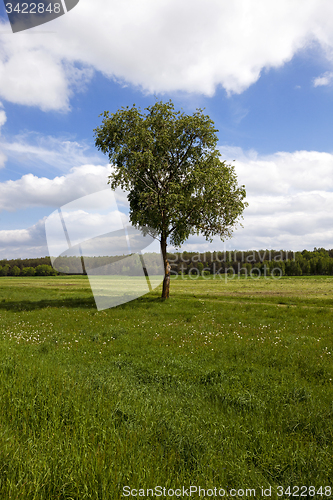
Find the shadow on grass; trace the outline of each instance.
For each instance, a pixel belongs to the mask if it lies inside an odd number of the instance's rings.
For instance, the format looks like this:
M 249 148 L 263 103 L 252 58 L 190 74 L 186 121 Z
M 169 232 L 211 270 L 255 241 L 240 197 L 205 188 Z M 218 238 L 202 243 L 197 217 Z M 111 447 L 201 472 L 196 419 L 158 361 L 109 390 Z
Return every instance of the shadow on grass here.
M 91 308 L 96 309 L 95 300 L 91 297 L 87 298 L 75 298 L 53 299 L 45 299 L 37 301 L 24 300 L 20 301 L 4 301 L 0 302 L 0 310 L 4 310 L 16 312 L 21 311 L 28 311 L 40 309 L 51 308 Z
M 16 301 L 11 301 L 5 300 L 0 302 L 0 311 L 4 310 L 16 312 L 23 311 L 28 311 L 49 308 L 72 308 L 93 309 L 97 312 L 95 301 L 93 297 L 89 297 L 87 298 L 75 298 L 53 299 L 45 299 L 37 301 L 28 300 Z M 133 308 L 133 305 L 141 305 L 143 304 L 148 305 L 150 304 L 165 301 L 162 298 L 145 296 L 146 297 L 140 297 L 132 301 L 117 306 L 117 308 L 124 308 L 129 307 Z

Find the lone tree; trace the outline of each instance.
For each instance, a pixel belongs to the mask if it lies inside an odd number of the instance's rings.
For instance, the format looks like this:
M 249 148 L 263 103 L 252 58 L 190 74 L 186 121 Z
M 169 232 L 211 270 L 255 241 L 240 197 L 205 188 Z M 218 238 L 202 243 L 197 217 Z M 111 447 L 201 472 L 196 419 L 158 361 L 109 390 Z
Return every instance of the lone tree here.
M 167 245 L 168 241 L 178 248 L 191 234 L 203 234 L 209 242 L 213 236 L 219 235 L 222 240 L 231 236 L 233 227 L 240 217 L 247 203 L 243 201 L 246 195 L 245 186 L 238 186 L 234 167 L 220 160 L 220 153 L 216 147 L 218 141 L 213 121 L 199 109 L 191 116 L 175 110 L 173 103 L 170 101 L 166 103 L 158 102 L 146 108 L 147 114 L 134 106 L 122 108 L 115 113 L 104 111 L 102 125 L 94 130 L 96 147 L 108 156 L 113 168 L 109 181 L 112 189 L 120 188 L 129 191 L 130 221 L 134 226 L 154 230 L 154 236 L 159 236 L 164 265 L 165 274 L 163 283 L 162 298 L 169 298 L 170 274 L 170 266 L 167 259 Z

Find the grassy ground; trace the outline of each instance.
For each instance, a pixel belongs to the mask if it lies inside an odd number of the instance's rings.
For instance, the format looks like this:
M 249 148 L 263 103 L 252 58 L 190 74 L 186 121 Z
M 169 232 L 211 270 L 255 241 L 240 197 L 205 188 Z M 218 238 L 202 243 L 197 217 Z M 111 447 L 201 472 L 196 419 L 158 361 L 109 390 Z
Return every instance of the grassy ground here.
M 330 498 L 333 473 L 333 339 L 332 335 L 333 277 L 302 277 L 260 280 L 178 279 L 171 281 L 171 299 L 162 303 L 158 290 L 136 300 L 112 309 L 96 312 L 87 277 L 20 278 L 2 277 L 0 283 L 0 499 L 116 499 L 126 497 L 128 489 L 166 487 L 164 498 L 178 498 L 169 489 L 200 487 L 207 491 L 200 498 L 218 497 L 218 490 L 223 488 L 230 498 L 250 498 L 250 487 L 256 490 L 256 498 L 265 498 L 261 489 L 272 488 L 270 498 L 290 498 L 287 492 L 306 498 Z

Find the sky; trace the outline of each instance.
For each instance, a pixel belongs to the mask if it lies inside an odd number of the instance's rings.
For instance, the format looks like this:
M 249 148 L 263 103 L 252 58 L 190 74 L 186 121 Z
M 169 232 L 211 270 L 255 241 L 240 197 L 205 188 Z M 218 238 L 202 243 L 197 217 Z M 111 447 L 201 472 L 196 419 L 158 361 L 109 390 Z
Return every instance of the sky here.
M 49 255 L 45 232 L 45 221 L 53 212 L 77 199 L 108 188 L 107 179 L 111 171 L 108 158 L 95 148 L 93 129 L 102 124 L 100 114 L 134 104 L 143 109 L 159 100 L 172 100 L 176 108 L 190 114 L 202 107 L 217 125 L 221 159 L 234 165 L 240 185 L 245 185 L 248 205 L 240 225 L 235 228 L 232 238 L 223 242 L 216 237 L 211 244 L 201 236 L 190 237 L 180 249 L 198 252 L 222 250 L 282 249 L 295 251 L 317 247 L 333 248 L 333 2 L 329 0 L 180 0 L 81 0 L 74 9 L 46 24 L 16 33 L 12 32 L 4 6 L 0 2 L 0 258 L 35 257 Z M 82 210 L 72 214 L 82 232 L 87 232 Z

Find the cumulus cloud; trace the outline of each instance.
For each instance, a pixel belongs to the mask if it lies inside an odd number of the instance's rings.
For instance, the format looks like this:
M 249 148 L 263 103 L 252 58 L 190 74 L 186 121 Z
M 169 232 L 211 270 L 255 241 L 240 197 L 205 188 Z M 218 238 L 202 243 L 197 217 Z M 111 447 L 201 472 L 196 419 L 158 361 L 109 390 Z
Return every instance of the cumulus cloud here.
M 37 222 L 38 223 L 31 227 L 26 229 L 10 230 L 0 230 L 0 259 L 7 258 L 17 258 L 40 257 L 48 255 L 48 251 L 45 234 L 45 219 Z
M 13 211 L 35 207 L 59 207 L 76 199 L 107 187 L 107 178 L 111 171 L 109 166 L 84 165 L 80 167 L 75 167 L 66 175 L 60 176 L 50 179 L 43 177 L 39 177 L 30 173 L 23 176 L 19 179 L 14 181 L 12 180 L 0 183 L 0 210 Z
M 225 147 L 220 147 L 222 158 L 231 163 L 235 158 L 236 162 L 235 165 L 237 173 L 241 183 L 246 185 L 248 193 L 252 195 L 265 195 L 269 194 L 278 195 L 288 195 L 301 192 L 307 192 L 317 190 L 321 190 L 325 191 L 333 189 L 333 154 L 325 152 L 310 151 L 278 152 L 271 155 L 259 156 L 257 152 L 252 150 L 245 152 L 240 148 Z
M 0 130 L 1 128 L 5 123 L 7 119 L 5 111 L 2 109 L 3 107 L 2 103 L 0 103 Z
M 313 83 L 314 87 L 331 85 L 330 84 L 333 82 L 333 72 L 327 71 L 322 75 L 314 79 Z
M 333 230 L 331 230 L 333 220 L 331 216 L 325 212 L 311 213 L 305 212 L 296 214 L 295 213 L 262 217 L 246 217 L 244 223 L 244 229 L 235 232 L 234 236 L 230 241 L 226 242 L 226 249 L 238 249 L 242 250 L 251 249 L 282 249 L 294 251 L 300 251 L 307 248 L 311 250 L 315 247 L 333 248 Z
M 31 245 L 36 246 L 36 245 L 45 243 L 44 219 L 33 226 L 27 229 L 9 230 L 0 230 L 0 246 L 8 245 L 12 246 L 24 244 L 25 245 Z
M 229 93 L 240 93 L 258 80 L 263 69 L 281 66 L 288 61 L 300 50 L 315 42 L 321 49 L 330 62 L 333 58 L 333 33 L 331 27 L 333 8 L 332 0 L 305 0 L 301 2 L 286 0 L 240 0 L 234 3 L 218 0 L 169 0 L 115 1 L 94 0 L 94 2 L 80 2 L 71 12 L 53 21 L 47 26 L 56 33 L 38 33 L 43 27 L 37 27 L 32 30 L 11 36 L 0 36 L 0 97 L 9 101 L 27 105 L 33 105 L 45 110 L 55 109 L 68 110 L 72 91 L 83 88 L 96 70 L 111 78 L 137 85 L 150 92 L 166 92 L 175 91 L 198 92 L 211 96 L 219 84 Z M 1 26 L 2 30 L 9 28 L 7 23 Z
M 48 34 L 33 36 L 21 33 L 23 35 L 0 36 L 0 96 L 5 100 L 18 104 L 30 106 L 37 106 L 45 111 L 58 110 L 67 112 L 70 108 L 69 102 L 75 88 L 80 89 L 91 77 L 94 69 L 82 66 L 78 61 L 74 62 L 66 58 L 65 52 L 59 54 L 49 48 L 51 40 L 47 39 Z M 0 30 L 7 24 L 0 21 Z M 51 38 L 56 41 L 57 35 L 53 38 L 50 32 Z
M 1 133 L 1 128 L 5 123 L 7 119 L 5 111 L 1 108 L 3 108 L 1 101 L 0 103 L 0 135 Z M 3 151 L 0 148 L 0 168 L 4 167 L 7 158 Z

